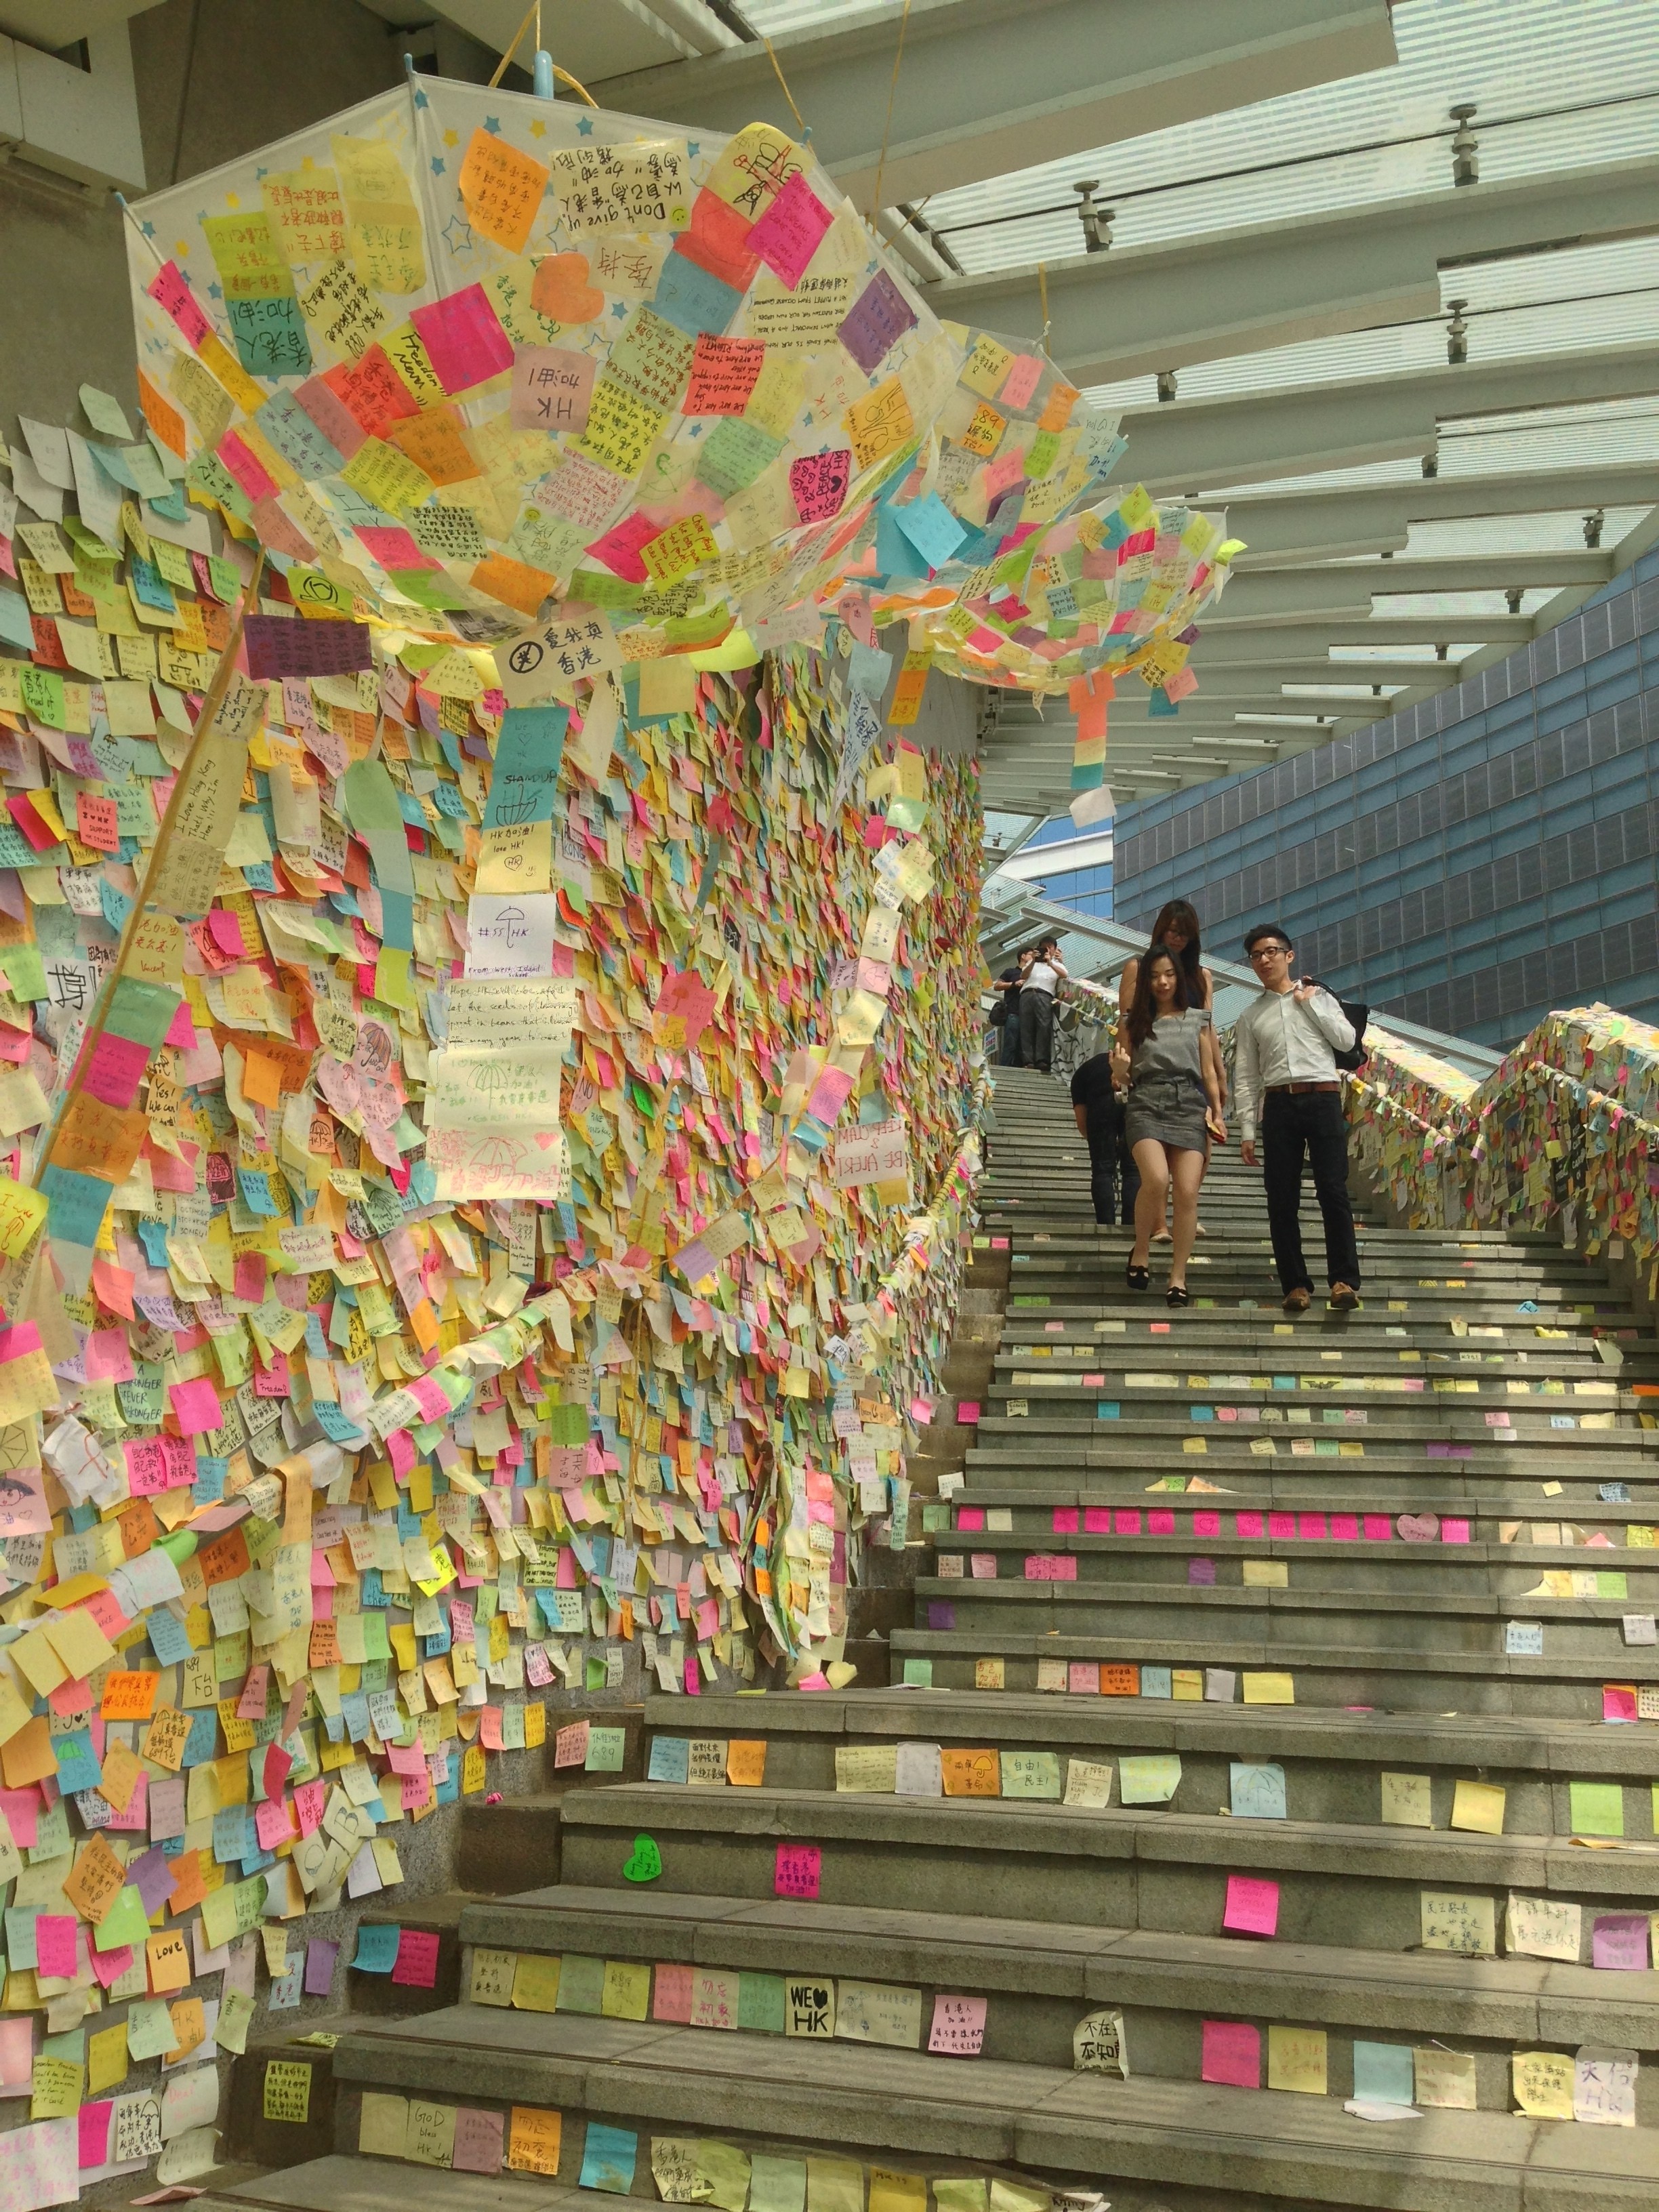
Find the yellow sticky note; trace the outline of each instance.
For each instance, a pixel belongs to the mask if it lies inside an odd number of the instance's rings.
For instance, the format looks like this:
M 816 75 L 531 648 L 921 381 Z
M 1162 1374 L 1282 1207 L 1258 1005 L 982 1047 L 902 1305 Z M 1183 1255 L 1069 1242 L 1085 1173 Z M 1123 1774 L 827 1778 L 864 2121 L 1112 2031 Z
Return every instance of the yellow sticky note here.
M 651 1971 L 647 1964 L 614 1960 L 605 1962 L 600 2008 L 603 2017 L 643 2021 L 648 2015 Z
M 1320 2028 L 1270 2024 L 1268 2030 L 1268 2088 L 1324 2096 L 1328 2090 L 1328 2044 L 1326 2032 Z
M 1242 1676 L 1242 1700 L 1247 1705 L 1291 1705 L 1295 1703 L 1293 1678 L 1290 1674 L 1279 1672 L 1244 1672 Z
M 1381 1820 L 1384 1824 L 1432 1827 L 1430 1777 L 1384 1771 L 1381 1776 Z
M 1503 1787 L 1460 1778 L 1455 1786 L 1450 1826 L 1497 1836 L 1503 1834 L 1507 1791 Z
M 1512 2085 L 1516 2101 L 1523 2115 L 1534 2118 L 1571 2120 L 1574 2117 L 1573 2098 L 1575 2061 L 1571 2056 L 1537 2051 L 1516 2052 L 1512 2055 Z
M 561 1961 L 558 1957 L 536 1954 L 520 1954 L 513 1986 L 513 2004 L 515 2008 L 551 2013 L 556 2009 Z

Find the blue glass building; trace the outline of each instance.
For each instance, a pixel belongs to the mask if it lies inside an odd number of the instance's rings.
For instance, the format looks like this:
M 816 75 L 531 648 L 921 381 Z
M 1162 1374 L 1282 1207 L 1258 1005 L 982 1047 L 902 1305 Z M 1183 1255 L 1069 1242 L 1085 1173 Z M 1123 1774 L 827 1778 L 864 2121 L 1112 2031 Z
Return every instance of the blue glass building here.
M 1548 1009 L 1601 999 L 1647 1019 L 1659 1019 L 1659 551 L 1653 551 L 1527 648 L 1414 708 L 1264 770 L 1121 808 L 1115 821 L 1117 919 L 1146 927 L 1169 896 L 1191 898 L 1216 953 L 1236 957 L 1243 929 L 1260 918 L 1280 921 L 1294 938 L 1300 969 L 1376 1008 L 1490 1044 L 1513 1043 Z

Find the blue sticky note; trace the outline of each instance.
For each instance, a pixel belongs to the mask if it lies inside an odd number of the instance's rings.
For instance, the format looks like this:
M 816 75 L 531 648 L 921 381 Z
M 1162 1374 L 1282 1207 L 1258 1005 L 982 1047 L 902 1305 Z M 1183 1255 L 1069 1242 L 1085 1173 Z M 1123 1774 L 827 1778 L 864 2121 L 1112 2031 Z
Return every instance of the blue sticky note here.
M 5 1950 L 7 1959 L 12 1968 L 33 1970 L 37 1962 L 35 1929 L 38 1907 L 8 1907 L 4 1910 Z
M 922 580 L 927 574 L 929 565 L 899 525 L 898 516 L 893 509 L 884 505 L 877 509 L 876 558 L 878 573 L 884 578 Z
M 61 1243 L 93 1248 L 114 1188 L 110 1182 L 53 1164 L 42 1170 L 38 1187 L 48 1198 L 48 1233 L 54 1246 Z
M 264 1171 L 240 1168 L 237 1171 L 241 1197 L 250 1212 L 265 1218 L 276 1218 L 281 1211 L 273 1194 L 269 1175 Z
M 1286 1818 L 1285 1777 L 1283 1768 L 1276 1764 L 1233 1761 L 1230 1766 L 1231 1811 L 1235 1817 L 1282 1820 Z
M 968 532 L 935 491 L 922 499 L 892 510 L 901 530 L 929 568 L 937 570 L 952 558 L 966 539 Z
M 17 647 L 27 653 L 34 650 L 34 640 L 27 602 L 20 593 L 9 591 L 0 593 L 0 643 Z
M 494 769 L 483 823 L 485 830 L 552 819 L 568 720 L 568 708 L 562 704 L 507 709 L 496 745 Z
M 1140 1694 L 1143 1698 L 1169 1699 L 1172 1697 L 1171 1669 L 1168 1667 L 1142 1666 L 1139 1677 Z
M 358 1923 L 356 1954 L 349 1963 L 359 1971 L 380 1974 L 389 1974 L 396 1965 L 401 1937 L 400 1926 L 364 1923 Z
M 313 1409 L 316 1419 L 331 1441 L 347 1445 L 361 1445 L 364 1440 L 364 1433 L 345 1417 L 336 1402 L 319 1398 L 313 1401 Z
M 586 2130 L 579 2186 L 623 2195 L 631 2193 L 637 2155 L 638 2136 L 633 2133 L 589 2122 Z
M 676 250 L 666 257 L 652 304 L 654 312 L 688 336 L 724 333 L 729 327 L 743 295 Z
M 1357 2100 L 1412 2106 L 1414 2091 L 1413 2050 L 1409 2046 L 1389 2045 L 1356 2039 L 1353 2045 L 1353 2097 Z
M 216 1756 L 217 1715 L 216 1708 L 207 1708 L 191 1714 L 191 1731 L 185 1746 L 182 1762 L 183 1767 L 188 1769 L 207 1763 Z
M 213 1855 L 217 1864 L 227 1865 L 241 1861 L 251 1850 L 258 1850 L 257 1839 L 246 1807 L 238 1806 L 217 1811 L 213 1817 Z
M 184 1626 L 164 1604 L 152 1607 L 144 1618 L 153 1650 L 162 1666 L 179 1664 L 190 1658 L 192 1647 Z M 95 1786 L 95 1782 L 88 1784 L 76 1784 L 72 1787 Z M 61 1783 L 62 1754 L 59 1751 Z
M 1115 1420 L 1121 1418 L 1121 1404 L 1117 1401 L 1097 1401 L 1097 1419 L 1103 1420 Z
M 1148 716 L 1154 718 L 1174 718 L 1179 715 L 1179 703 L 1170 700 L 1161 686 L 1155 686 L 1150 691 L 1147 708 Z
M 58 1787 L 61 1796 L 96 1790 L 101 1776 L 101 1764 L 92 1746 L 90 1730 L 82 1727 L 52 1739 L 52 1748 L 58 1759 Z
M 689 1739 L 657 1735 L 651 1743 L 647 1775 L 648 1781 L 684 1784 L 689 1781 Z

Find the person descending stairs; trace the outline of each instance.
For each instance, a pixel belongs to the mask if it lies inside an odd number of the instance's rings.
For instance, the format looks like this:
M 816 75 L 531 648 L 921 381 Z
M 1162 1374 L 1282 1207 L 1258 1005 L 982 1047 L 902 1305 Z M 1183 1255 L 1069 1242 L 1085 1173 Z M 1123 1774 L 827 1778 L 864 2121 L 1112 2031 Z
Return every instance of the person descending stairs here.
M 525 1886 L 462 1911 L 462 2002 L 411 2019 L 345 2021 L 334 2055 L 334 2154 L 216 2200 L 343 2212 L 349 2203 L 550 2204 L 577 2188 L 767 2212 L 1256 2212 L 1339 2206 L 1422 2212 L 1649 2212 L 1659 2196 L 1659 1977 L 1651 1970 L 1659 1769 L 1659 1440 L 1641 1412 L 1659 1383 L 1654 1340 L 1605 1273 L 1535 1236 L 1362 1224 L 1364 1301 L 1355 1313 L 1281 1313 L 1259 1178 L 1217 1150 L 1186 1311 L 1124 1287 L 1127 1231 L 1093 1225 L 1087 1156 L 1057 1083 L 1010 1071 L 1000 1075 L 975 1279 L 1006 1267 L 1006 1324 L 963 1486 L 942 1510 L 887 1688 L 647 1699 L 623 1780 L 571 1767 L 546 1796 L 497 1809 Z M 518 2166 L 489 2184 L 360 2154 L 415 2138 L 417 2106 L 440 2165 Z

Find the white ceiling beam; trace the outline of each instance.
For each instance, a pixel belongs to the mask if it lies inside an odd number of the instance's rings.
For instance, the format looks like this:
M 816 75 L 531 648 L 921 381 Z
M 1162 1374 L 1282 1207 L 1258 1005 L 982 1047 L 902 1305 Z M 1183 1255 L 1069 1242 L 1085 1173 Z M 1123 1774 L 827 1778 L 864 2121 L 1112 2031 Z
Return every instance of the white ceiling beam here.
M 1441 313 L 1439 264 L 1583 244 L 1659 231 L 1659 160 L 1603 165 L 1352 206 L 1326 214 L 1119 247 L 1045 264 L 1050 355 L 1079 384 L 1100 383 Z M 947 278 L 928 292 L 937 313 L 1037 343 L 1045 327 L 1042 283 L 1034 264 L 988 275 Z
M 1248 548 L 1234 562 L 1239 572 L 1346 555 L 1405 549 L 1410 523 L 1527 514 L 1589 513 L 1599 507 L 1646 507 L 1659 501 L 1659 465 L 1631 463 L 1551 471 L 1414 479 L 1402 483 L 1242 496 L 1227 503 L 1228 527 Z
M 901 20 L 896 9 L 872 10 L 774 40 L 778 63 L 826 168 L 861 207 L 869 204 L 880 167 L 883 202 L 889 206 L 1393 64 L 1396 58 L 1385 0 L 1164 0 L 1153 9 L 1139 0 L 915 0 L 903 28 L 905 44 L 885 160 L 881 153 Z M 683 125 L 732 133 L 757 118 L 797 135 L 799 129 L 766 48 L 757 43 L 684 65 L 605 78 L 605 105 Z
M 1659 347 L 1645 343 L 1429 369 L 1212 398 L 1169 402 L 1129 411 L 1121 419 L 1128 448 L 1112 472 L 1117 482 L 1142 482 L 1152 492 L 1199 496 L 1232 484 L 1433 453 L 1440 422 L 1644 396 L 1659 390 Z

